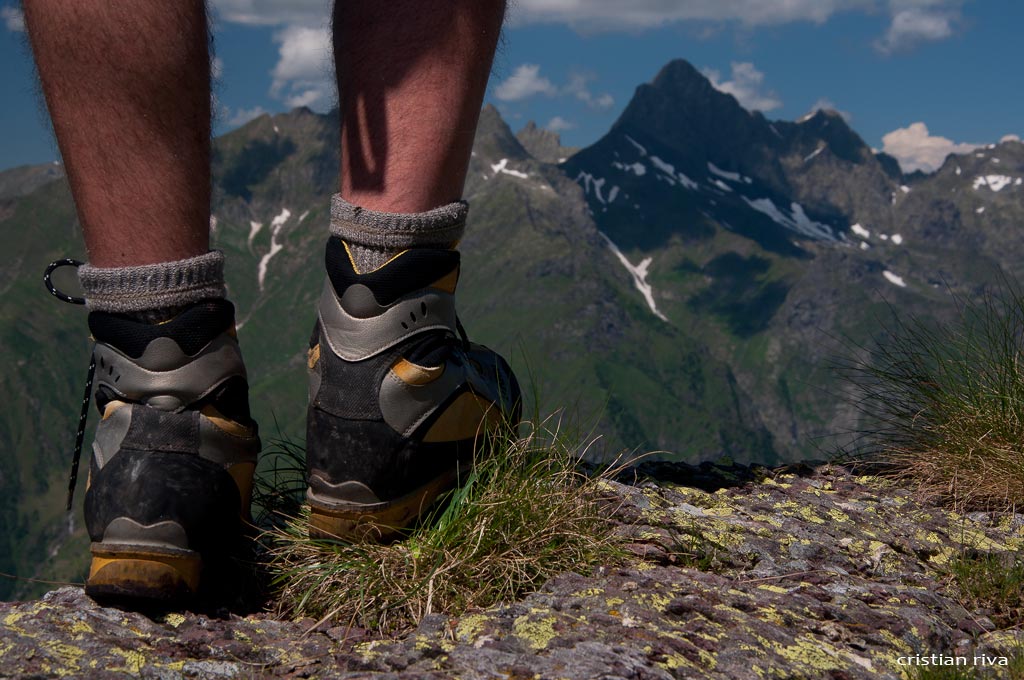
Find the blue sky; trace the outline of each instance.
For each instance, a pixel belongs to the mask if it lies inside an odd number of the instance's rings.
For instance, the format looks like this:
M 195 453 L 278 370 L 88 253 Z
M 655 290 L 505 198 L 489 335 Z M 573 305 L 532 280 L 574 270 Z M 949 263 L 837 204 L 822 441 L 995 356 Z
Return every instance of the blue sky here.
M 947 153 L 1024 134 L 1024 85 L 1020 44 L 1024 27 L 1024 4 L 1011 0 L 631 0 L 518 0 L 512 7 L 486 99 L 498 106 L 514 131 L 530 120 L 561 132 L 565 144 L 583 146 L 597 140 L 617 118 L 638 84 L 648 81 L 672 58 L 685 58 L 749 108 L 762 110 L 769 118 L 795 119 L 817 106 L 839 109 L 870 145 L 894 153 L 907 169 L 936 167 Z M 302 103 L 323 111 L 333 104 L 326 25 L 329 5 L 323 0 L 214 0 L 218 115 L 216 129 L 223 132 L 262 112 L 282 112 Z M 5 94 L 0 113 L 0 168 L 55 160 L 57 155 L 36 95 L 20 12 L 11 0 L 0 0 L 0 87 Z

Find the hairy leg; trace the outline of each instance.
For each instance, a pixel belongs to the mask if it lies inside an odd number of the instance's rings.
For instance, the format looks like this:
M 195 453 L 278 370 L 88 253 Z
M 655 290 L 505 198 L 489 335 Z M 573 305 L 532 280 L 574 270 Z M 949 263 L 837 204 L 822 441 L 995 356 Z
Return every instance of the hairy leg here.
M 64 0 L 24 0 L 25 20 L 47 104 L 84 231 L 91 264 L 102 268 L 180 260 L 207 252 L 209 243 L 210 84 L 207 21 L 203 0 L 111 0 L 104 2 L 68 2 Z
M 406 213 L 425 211 L 460 199 L 480 110 L 505 10 L 505 0 L 395 0 L 385 3 L 374 0 L 337 0 L 334 9 L 334 51 L 342 117 L 341 144 L 341 194 L 348 202 L 371 210 Z

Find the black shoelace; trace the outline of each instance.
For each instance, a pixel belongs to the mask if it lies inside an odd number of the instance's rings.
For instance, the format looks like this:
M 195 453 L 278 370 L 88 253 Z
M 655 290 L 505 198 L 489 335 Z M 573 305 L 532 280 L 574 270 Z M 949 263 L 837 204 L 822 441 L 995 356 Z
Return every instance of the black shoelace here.
M 66 507 L 67 512 L 72 509 L 73 497 L 76 485 L 90 402 L 95 370 L 95 355 L 91 354 L 78 424 L 70 473 Z M 46 269 L 44 275 L 44 283 L 48 291 L 58 299 L 69 304 L 85 305 L 85 298 L 70 296 L 56 288 L 52 282 L 52 275 L 55 270 L 61 267 L 67 266 L 80 267 L 83 262 L 69 258 L 53 261 Z

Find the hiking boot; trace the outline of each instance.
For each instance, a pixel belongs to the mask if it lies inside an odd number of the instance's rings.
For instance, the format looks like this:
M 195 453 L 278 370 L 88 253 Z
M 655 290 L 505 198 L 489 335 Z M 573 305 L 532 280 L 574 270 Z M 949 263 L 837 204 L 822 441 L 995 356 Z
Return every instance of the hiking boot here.
M 428 248 L 405 250 L 374 271 L 359 274 L 346 244 L 337 237 L 330 237 L 326 250 L 327 273 L 309 352 L 310 393 L 307 426 L 307 462 L 311 536 L 321 538 L 386 540 L 409 525 L 443 493 L 456 486 L 487 439 L 487 431 L 502 427 L 511 433 L 521 414 L 520 388 L 507 362 L 488 348 L 467 341 L 455 314 L 454 294 L 459 274 L 460 257 L 458 251 Z
M 85 502 L 85 518 L 91 541 L 92 562 L 85 592 L 95 598 L 162 601 L 175 600 L 197 594 L 204 569 L 238 541 L 243 522 L 248 520 L 253 473 L 260 445 L 256 425 L 249 413 L 246 374 L 235 333 L 233 304 L 220 298 L 194 303 L 170 321 L 158 324 L 143 323 L 125 315 L 94 311 L 89 316 L 89 326 L 95 341 L 95 404 L 103 418 L 96 430 Z

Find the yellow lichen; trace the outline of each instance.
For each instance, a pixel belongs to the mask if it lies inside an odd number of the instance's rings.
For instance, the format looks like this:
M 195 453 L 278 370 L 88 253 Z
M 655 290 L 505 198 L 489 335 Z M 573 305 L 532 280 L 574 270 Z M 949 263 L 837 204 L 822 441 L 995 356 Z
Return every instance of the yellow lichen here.
M 592 587 L 575 592 L 571 594 L 571 597 L 581 598 L 597 596 L 603 594 L 604 590 L 600 588 Z
M 488 620 L 488 616 L 481 614 L 469 614 L 460 618 L 455 630 L 456 638 L 462 641 L 471 641 L 477 638 L 483 630 Z
M 554 629 L 555 617 L 550 615 L 532 619 L 530 614 L 518 617 L 513 624 L 513 631 L 516 636 L 524 640 L 534 650 L 545 649 L 552 639 L 556 637 L 556 633 Z
M 818 671 L 824 671 L 838 669 L 844 666 L 837 659 L 838 653 L 827 643 L 822 640 L 799 637 L 794 640 L 795 644 L 787 646 L 780 646 L 776 648 L 777 653 L 791 663 L 798 669 L 814 669 Z
M 832 508 L 828 510 L 828 514 L 835 522 L 841 523 L 850 521 L 850 516 L 836 508 Z
M 51 640 L 42 641 L 42 647 L 51 655 L 56 658 L 63 664 L 63 668 L 56 673 L 63 675 L 79 671 L 80 667 L 79 662 L 85 654 L 85 651 L 72 645 Z
M 167 624 L 175 628 L 181 625 L 186 619 L 182 614 L 178 613 L 168 613 L 164 619 Z
M 69 631 L 74 635 L 90 634 L 94 632 L 92 627 L 84 621 L 77 620 L 72 623 Z
M 133 674 L 138 674 L 146 663 L 146 659 L 140 652 L 133 650 L 126 650 L 114 647 L 110 649 L 110 652 L 123 658 L 125 662 L 125 670 Z
M 789 590 L 785 588 L 778 586 L 770 584 L 761 584 L 756 587 L 759 589 L 781 594 L 785 594 L 789 592 Z
M 665 660 L 661 662 L 658 662 L 658 665 L 667 669 L 672 670 L 684 667 L 692 668 L 696 668 L 696 666 L 682 655 L 678 653 L 672 653 L 667 655 Z

